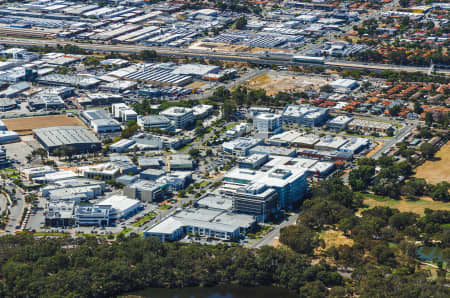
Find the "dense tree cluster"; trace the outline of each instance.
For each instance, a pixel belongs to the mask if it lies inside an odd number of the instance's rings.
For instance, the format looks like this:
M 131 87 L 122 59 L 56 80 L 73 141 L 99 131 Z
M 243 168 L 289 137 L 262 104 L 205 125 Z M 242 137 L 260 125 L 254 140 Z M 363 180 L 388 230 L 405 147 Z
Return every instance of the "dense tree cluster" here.
M 315 282 L 322 287 L 329 287 L 343 285 L 343 279 L 336 273 L 336 269 L 324 264 L 310 266 L 310 260 L 303 255 L 289 251 L 267 247 L 255 251 L 236 246 L 229 247 L 224 245 L 213 246 L 191 245 L 184 245 L 177 243 L 162 243 L 156 239 L 143 239 L 137 236 L 122 239 L 112 243 L 93 238 L 73 240 L 69 239 L 48 239 L 34 240 L 31 235 L 0 237 L 0 257 L 1 273 L 0 296 L 71 297 L 107 297 L 149 287 L 171 287 L 212 286 L 220 284 L 234 284 L 244 286 L 275 285 L 298 291 L 303 287 L 311 288 L 309 282 Z

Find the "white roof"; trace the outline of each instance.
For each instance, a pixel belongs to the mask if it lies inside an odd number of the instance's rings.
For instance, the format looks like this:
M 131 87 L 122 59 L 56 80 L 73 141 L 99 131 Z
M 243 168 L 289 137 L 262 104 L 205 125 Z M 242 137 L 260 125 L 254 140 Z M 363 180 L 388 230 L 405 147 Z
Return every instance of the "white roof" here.
M 111 205 L 112 208 L 119 212 L 122 212 L 139 204 L 140 204 L 139 200 L 131 199 L 125 196 L 119 195 L 114 195 L 104 200 L 97 204 L 98 205 Z

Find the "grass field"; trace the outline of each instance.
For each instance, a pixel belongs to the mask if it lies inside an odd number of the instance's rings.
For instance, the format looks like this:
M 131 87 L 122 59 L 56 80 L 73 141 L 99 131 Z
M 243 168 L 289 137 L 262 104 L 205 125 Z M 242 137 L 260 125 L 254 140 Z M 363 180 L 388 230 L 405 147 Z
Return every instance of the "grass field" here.
M 4 119 L 3 121 L 7 128 L 16 132 L 20 135 L 25 135 L 30 134 L 33 129 L 50 127 L 55 126 L 85 126 L 77 117 L 69 117 L 65 115 L 50 115 L 48 116 L 43 116 L 29 117 L 8 119 Z
M 324 240 L 325 244 L 326 245 L 325 250 L 333 246 L 337 247 L 342 245 L 346 245 L 351 246 L 354 244 L 353 240 L 345 236 L 343 232 L 342 231 L 328 230 L 324 231 L 319 234 L 320 239 Z
M 441 159 L 437 161 L 427 161 L 416 169 L 416 173 L 415 177 L 423 178 L 429 183 L 435 184 L 444 181 L 450 182 L 450 144 L 448 141 L 436 154 L 435 156 Z
M 368 194 L 363 194 L 364 198 L 364 203 L 368 207 L 364 209 L 372 208 L 378 206 L 385 206 L 397 209 L 402 212 L 412 212 L 420 215 L 424 215 L 424 210 L 428 208 L 435 210 L 450 210 L 450 204 L 443 202 L 434 201 L 428 197 L 423 197 L 416 201 L 407 200 L 405 199 L 395 200 L 390 198 Z

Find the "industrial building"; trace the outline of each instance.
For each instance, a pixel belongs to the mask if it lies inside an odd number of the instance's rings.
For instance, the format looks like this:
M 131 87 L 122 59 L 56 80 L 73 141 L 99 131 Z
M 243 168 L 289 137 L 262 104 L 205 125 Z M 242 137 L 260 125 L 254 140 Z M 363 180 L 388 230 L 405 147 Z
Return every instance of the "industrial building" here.
M 101 142 L 90 132 L 81 126 L 56 126 L 58 127 L 53 127 L 34 129 L 33 134 L 36 139 L 43 147 L 46 150 L 52 155 L 56 152 L 54 151 L 64 146 L 73 150 L 75 154 L 95 152 L 101 149 Z
M 19 137 L 18 133 L 17 133 L 13 131 L 4 130 L 0 131 L 0 144 L 6 144 L 20 141 L 20 137 Z
M 120 131 L 121 127 L 119 122 L 113 119 L 103 110 L 99 109 L 95 110 L 85 110 L 80 113 L 80 118 L 91 128 L 97 133 L 103 133 Z
M 45 76 L 44 76 L 37 79 L 37 82 L 41 84 L 59 86 L 65 86 L 72 87 L 83 88 L 87 89 L 95 87 L 101 82 L 94 78 L 75 75 L 50 74 Z

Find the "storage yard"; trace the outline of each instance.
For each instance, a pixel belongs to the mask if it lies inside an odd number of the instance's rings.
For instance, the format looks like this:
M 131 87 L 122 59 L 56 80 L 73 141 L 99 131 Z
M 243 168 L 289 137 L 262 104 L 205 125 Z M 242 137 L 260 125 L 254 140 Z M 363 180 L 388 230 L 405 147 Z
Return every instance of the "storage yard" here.
M 6 126 L 9 130 L 16 131 L 20 135 L 30 135 L 33 129 L 50 127 L 57 126 L 72 126 L 85 125 L 76 117 L 69 117 L 65 115 L 50 115 L 48 116 L 42 116 L 22 118 L 6 119 L 3 120 Z

